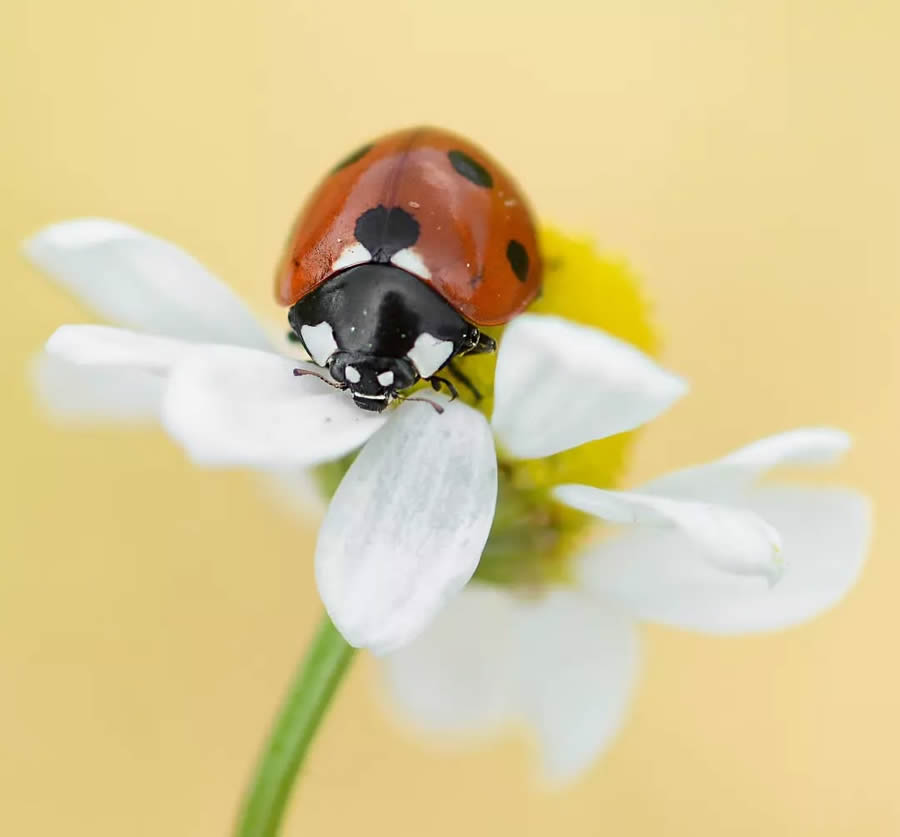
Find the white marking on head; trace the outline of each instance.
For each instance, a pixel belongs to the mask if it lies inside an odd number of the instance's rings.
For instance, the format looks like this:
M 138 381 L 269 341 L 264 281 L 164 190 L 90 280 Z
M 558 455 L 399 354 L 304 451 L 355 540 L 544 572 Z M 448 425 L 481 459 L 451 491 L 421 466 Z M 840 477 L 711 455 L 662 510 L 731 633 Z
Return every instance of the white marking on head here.
M 424 279 L 431 279 L 431 273 L 425 264 L 420 254 L 413 248 L 408 247 L 401 250 L 394 254 L 391 258 L 391 262 L 396 266 Z
M 349 382 L 354 383 L 358 383 L 361 379 L 361 375 L 359 371 L 352 365 L 345 366 L 345 377 Z
M 301 337 L 310 355 L 316 364 L 324 367 L 329 359 L 338 349 L 330 324 L 325 321 L 314 326 L 303 325 L 300 330 Z
M 380 385 L 387 387 L 394 383 L 394 372 L 391 370 L 387 370 L 377 375 L 377 380 Z
M 372 257 L 371 254 L 363 244 L 356 242 L 344 248 L 339 256 L 332 264 L 331 269 L 334 272 L 353 266 L 370 262 Z
M 352 397 L 373 400 L 386 400 L 388 395 L 384 394 L 371 395 L 362 393 L 354 392 Z
M 414 345 L 409 351 L 407 356 L 414 365 L 422 378 L 428 378 L 438 371 L 453 353 L 453 342 L 440 340 L 427 333 L 422 333 L 417 339 Z

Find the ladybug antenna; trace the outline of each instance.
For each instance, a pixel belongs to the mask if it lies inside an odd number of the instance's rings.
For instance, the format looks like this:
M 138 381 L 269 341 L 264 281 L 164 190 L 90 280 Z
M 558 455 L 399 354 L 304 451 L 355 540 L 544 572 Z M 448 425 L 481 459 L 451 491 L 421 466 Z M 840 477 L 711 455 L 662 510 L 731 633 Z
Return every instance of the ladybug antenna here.
M 293 368 L 293 374 L 295 377 L 306 376 L 314 376 L 333 388 L 340 390 L 347 390 L 347 384 L 340 384 L 330 380 L 320 373 L 316 371 L 299 368 Z
M 432 400 L 427 398 L 411 396 L 403 396 L 398 394 L 397 398 L 403 401 L 420 402 L 429 404 L 438 414 L 444 414 L 444 407 Z

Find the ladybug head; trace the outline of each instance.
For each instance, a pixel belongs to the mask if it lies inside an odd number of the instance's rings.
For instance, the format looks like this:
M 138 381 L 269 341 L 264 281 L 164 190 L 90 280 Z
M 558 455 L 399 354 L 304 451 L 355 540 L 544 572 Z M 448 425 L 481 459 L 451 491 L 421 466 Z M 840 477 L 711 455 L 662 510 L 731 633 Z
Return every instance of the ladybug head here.
M 341 351 L 336 353 L 329 362 L 329 372 L 334 380 L 348 389 L 356 405 L 367 411 L 382 412 L 392 400 L 397 397 L 398 392 L 414 384 L 420 377 L 410 361 L 405 358 L 387 357 L 356 352 Z

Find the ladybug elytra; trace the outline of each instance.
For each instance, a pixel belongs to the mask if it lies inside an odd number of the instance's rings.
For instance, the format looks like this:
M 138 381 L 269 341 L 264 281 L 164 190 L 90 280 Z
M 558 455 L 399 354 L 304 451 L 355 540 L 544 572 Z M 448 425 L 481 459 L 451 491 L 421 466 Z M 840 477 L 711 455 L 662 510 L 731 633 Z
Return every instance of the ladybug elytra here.
M 494 161 L 472 143 L 437 128 L 416 128 L 388 135 L 351 153 L 328 174 L 300 212 L 277 275 L 276 292 L 279 303 L 289 306 L 289 325 L 315 363 L 328 371 L 336 387 L 349 390 L 359 408 L 380 412 L 404 390 L 424 378 L 437 390 L 442 384 L 455 396 L 454 384 L 436 374 L 445 368 L 463 384 L 472 387 L 451 361 L 459 355 L 494 351 L 496 343 L 478 327 L 504 324 L 527 307 L 540 291 L 542 270 L 534 223 L 518 187 Z

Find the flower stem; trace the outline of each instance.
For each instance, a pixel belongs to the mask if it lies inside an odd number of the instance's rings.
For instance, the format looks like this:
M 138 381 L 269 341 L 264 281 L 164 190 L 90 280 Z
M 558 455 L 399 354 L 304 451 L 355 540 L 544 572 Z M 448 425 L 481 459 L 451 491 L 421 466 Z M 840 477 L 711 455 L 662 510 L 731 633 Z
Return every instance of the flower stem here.
M 273 837 L 278 834 L 294 779 L 339 684 L 347 670 L 355 649 L 346 643 L 329 618 L 325 615 L 297 674 L 259 761 L 251 784 L 246 793 L 241 814 L 234 833 L 236 837 Z

